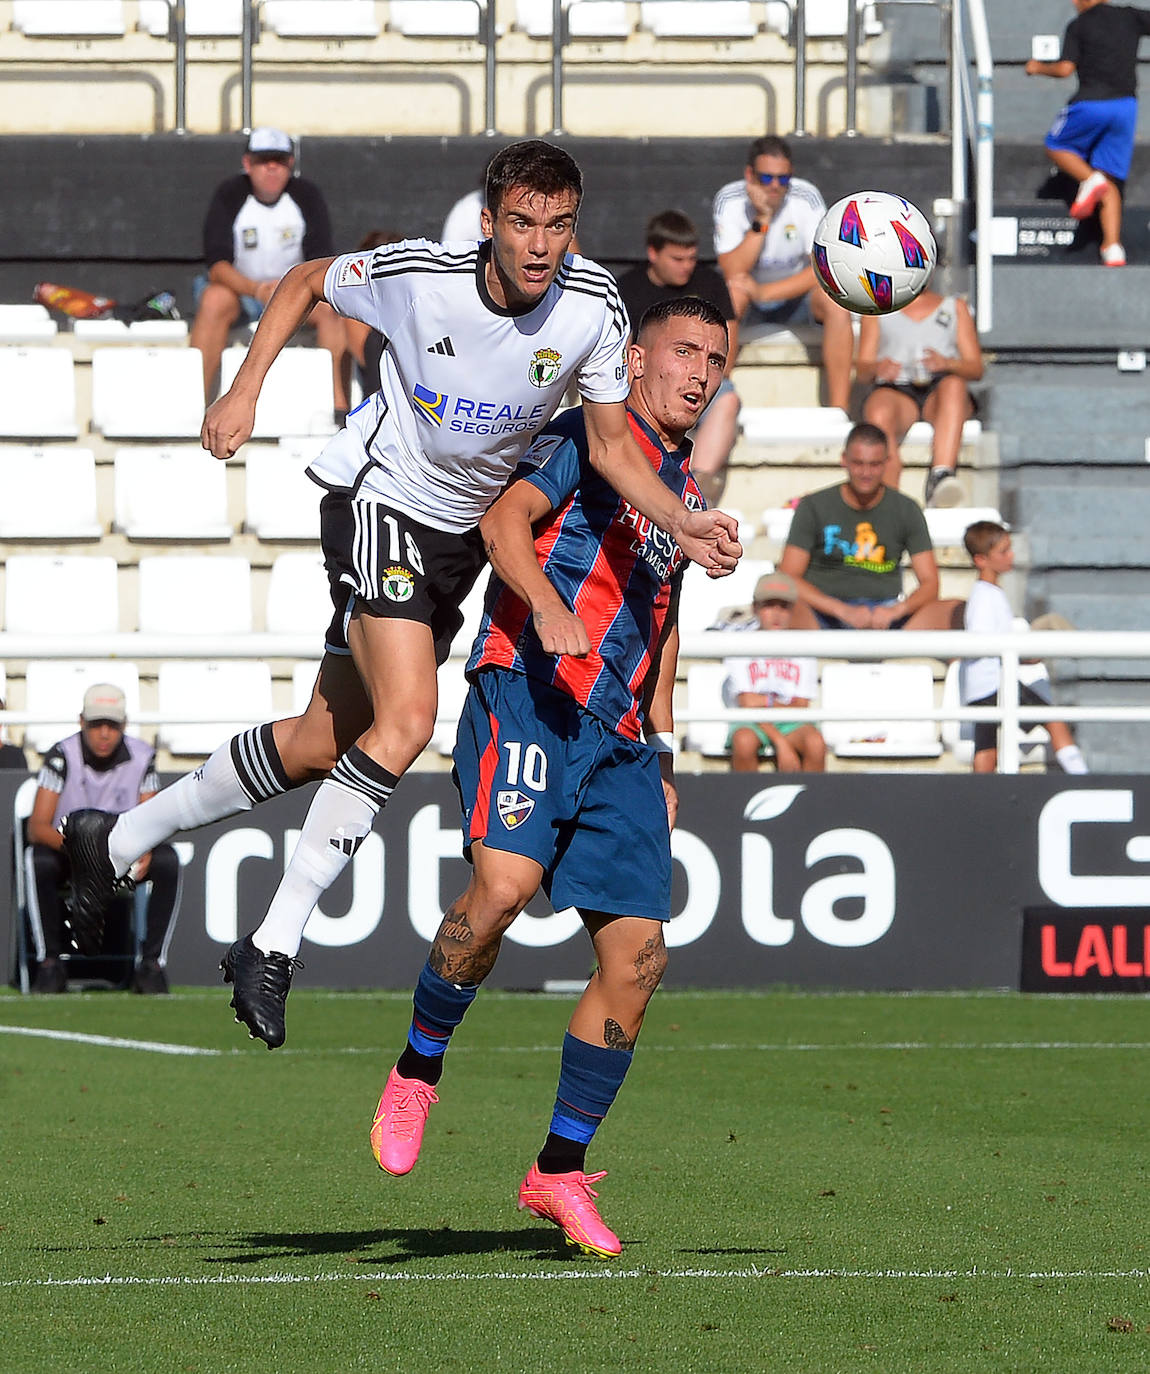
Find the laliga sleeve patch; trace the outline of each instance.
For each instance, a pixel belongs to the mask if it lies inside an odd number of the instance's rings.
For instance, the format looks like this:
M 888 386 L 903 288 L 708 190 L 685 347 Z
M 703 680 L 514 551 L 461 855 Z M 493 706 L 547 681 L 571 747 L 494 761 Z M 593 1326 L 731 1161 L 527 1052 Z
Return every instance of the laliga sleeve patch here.
M 363 285 L 367 281 L 369 255 L 362 255 L 355 257 L 347 258 L 340 264 L 335 283 L 336 287 Z

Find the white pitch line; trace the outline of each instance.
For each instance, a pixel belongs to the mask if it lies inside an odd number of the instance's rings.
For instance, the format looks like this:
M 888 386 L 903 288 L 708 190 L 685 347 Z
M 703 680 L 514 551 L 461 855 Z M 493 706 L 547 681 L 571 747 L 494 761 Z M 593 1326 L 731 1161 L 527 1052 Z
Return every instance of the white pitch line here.
M 1150 1277 L 1150 1270 L 1087 1270 L 959 1269 L 849 1269 L 827 1268 L 784 1269 L 752 1266 L 738 1269 L 685 1268 L 681 1269 L 614 1269 L 603 1267 L 554 1270 L 477 1272 L 461 1270 L 431 1273 L 404 1271 L 302 1274 L 283 1273 L 194 1276 L 84 1276 L 72 1278 L 32 1278 L 0 1281 L 0 1288 L 121 1287 L 146 1286 L 193 1287 L 220 1285 L 296 1285 L 345 1281 L 377 1283 L 474 1282 L 526 1282 L 651 1279 L 714 1280 L 746 1279 L 765 1280 L 872 1280 L 895 1281 L 939 1280 L 1054 1281 L 1087 1280 L 1143 1280 Z
M 180 1056 L 218 1056 L 232 1052 L 194 1046 L 131 1039 L 57 1030 L 7 1025 L 0 1025 L 0 1034 L 10 1034 L 59 1041 L 70 1042 Z

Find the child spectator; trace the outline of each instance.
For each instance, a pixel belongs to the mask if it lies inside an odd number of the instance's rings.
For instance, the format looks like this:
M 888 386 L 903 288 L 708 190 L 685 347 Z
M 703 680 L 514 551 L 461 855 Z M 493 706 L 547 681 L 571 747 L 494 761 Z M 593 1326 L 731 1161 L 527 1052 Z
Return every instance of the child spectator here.
M 965 629 L 978 633 L 1009 633 L 1013 627 L 1013 615 L 1008 599 L 999 585 L 999 578 L 1013 568 L 1014 557 L 1010 533 L 1004 526 L 990 521 L 977 521 L 966 529 L 963 542 L 980 576 L 966 602 Z M 970 706 L 997 706 L 1002 664 L 996 656 L 961 661 L 959 682 L 961 702 Z M 1045 723 L 1059 766 L 1067 773 L 1084 774 L 1090 771 L 1065 722 L 1049 721 Z M 974 727 L 973 772 L 988 773 L 996 771 L 998 725 L 994 722 L 977 722 Z M 1025 684 L 1019 683 L 1019 704 L 1039 707 L 1051 704 L 1049 699 Z
M 1126 255 L 1121 241 L 1122 194 L 1118 184 L 1128 177 L 1133 152 L 1137 119 L 1136 77 L 1139 39 L 1150 32 L 1150 10 L 1109 4 L 1107 0 L 1072 0 L 1078 13 L 1065 30 L 1060 58 L 1052 63 L 1033 59 L 1026 63 L 1025 74 L 1064 78 L 1076 73 L 1079 89 L 1060 113 L 1044 141 L 1048 156 L 1060 170 L 1080 183 L 1069 213 L 1074 219 L 1086 220 L 1098 209 L 1102 235 L 1101 258 L 1104 266 L 1125 266 Z
M 824 772 L 826 745 L 816 723 L 779 720 L 774 715 L 776 708 L 809 706 L 816 694 L 818 674 L 815 658 L 741 657 L 725 659 L 724 701 L 741 708 L 767 707 L 771 714 L 760 722 L 733 722 L 728 738 L 733 771 L 757 771 L 760 750 L 773 747 L 778 772 Z M 752 606 L 755 616 L 742 627 L 751 630 L 783 630 L 792 628 L 792 618 L 798 595 L 797 583 L 786 574 L 776 573 L 763 575 L 755 586 Z

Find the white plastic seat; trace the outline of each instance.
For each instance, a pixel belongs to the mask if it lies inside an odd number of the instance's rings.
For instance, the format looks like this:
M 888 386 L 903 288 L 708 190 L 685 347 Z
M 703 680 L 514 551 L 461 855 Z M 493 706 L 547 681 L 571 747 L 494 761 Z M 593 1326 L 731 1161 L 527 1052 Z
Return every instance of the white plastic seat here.
M 144 556 L 139 559 L 139 605 L 138 626 L 140 633 L 163 634 L 218 635 L 250 633 L 252 629 L 251 572 L 248 559 L 229 555 L 216 557 L 204 555 Z
M 437 670 L 438 700 L 436 721 L 431 740 L 428 747 L 444 757 L 450 757 L 453 752 L 457 735 L 458 722 L 469 687 L 463 672 L 464 660 L 449 659 Z
M 462 659 L 465 663 L 469 656 L 482 618 L 485 595 L 490 576 L 488 570 L 484 569 L 480 573 L 474 586 L 459 607 L 464 620 L 452 643 L 450 652 L 451 658 Z
M 318 662 L 311 660 L 299 660 L 293 666 L 291 682 L 292 712 L 294 716 L 303 714 L 309 704 L 318 673 Z
M 142 447 L 117 449 L 114 458 L 114 520 L 116 528 L 134 540 L 228 540 L 235 533 L 227 517 L 227 483 L 225 465 L 198 446 L 179 447 Z
M 767 508 L 762 513 L 762 531 L 767 539 L 774 543 L 785 544 L 794 514 L 794 507 L 782 507 L 780 508 Z
M 0 436 L 33 439 L 74 438 L 78 435 L 73 358 L 69 349 L 48 346 L 2 346 L 0 350 Z
M 33 342 L 56 337 L 58 326 L 45 306 L 38 304 L 0 304 L 0 342 Z
M 745 407 L 740 411 L 740 425 L 744 439 L 749 443 L 767 444 L 799 441 L 815 443 L 841 444 L 852 426 L 846 411 L 836 407 Z
M 25 681 L 25 709 L 30 713 L 54 713 L 54 720 L 25 726 L 24 744 L 42 755 L 60 740 L 76 730 L 85 691 L 95 683 L 112 683 L 121 688 L 125 695 L 129 723 L 138 716 L 140 708 L 139 672 L 136 664 L 121 659 L 109 660 L 88 659 L 60 661 L 46 660 L 28 660 Z
M 111 438 L 190 439 L 199 437 L 204 409 L 202 358 L 198 348 L 103 347 L 92 349 L 92 427 Z
M 719 621 L 724 611 L 731 609 L 745 609 L 750 607 L 755 584 L 762 575 L 773 571 L 773 564 L 767 561 L 743 557 L 731 575 L 715 579 L 709 578 L 701 567 L 693 565 L 688 568 L 684 576 L 680 601 L 678 624 L 681 636 L 706 631 Z
M 929 445 L 933 437 L 933 426 L 928 422 L 920 420 L 913 423 L 908 430 L 903 442 L 909 444 Z M 982 433 L 982 425 L 980 419 L 972 418 L 964 422 L 961 439 L 963 446 L 977 443 Z
M 409 37 L 442 37 L 475 38 L 479 35 L 480 19 L 478 6 L 470 0 L 390 0 L 388 27 Z
M 686 705 L 688 712 L 703 711 L 726 706 L 723 693 L 723 684 L 726 676 L 724 665 L 719 661 L 691 663 L 687 668 Z M 728 723 L 722 720 L 709 721 L 700 720 L 686 722 L 683 738 L 683 747 L 710 757 L 721 757 L 727 754 L 726 742 L 729 728 Z
M 313 37 L 330 38 L 353 37 L 376 37 L 380 31 L 376 16 L 374 0 L 325 0 L 321 5 L 312 0 L 264 0 L 262 15 L 265 26 L 282 37 Z M 424 4 L 423 8 L 439 8 Z M 474 13 L 475 5 L 468 6 Z
M 282 350 L 267 373 L 257 402 L 253 438 L 264 439 L 290 435 L 330 434 L 335 431 L 332 356 L 323 348 L 289 347 Z M 222 393 L 230 387 L 246 355 L 246 347 L 234 345 L 224 350 L 222 357 L 220 389 Z
M 304 438 L 283 438 L 275 449 L 250 444 L 245 450 L 245 528 L 264 540 L 300 540 L 317 541 L 320 535 L 319 506 L 323 491 L 306 474 L 305 469 L 322 447 L 324 440 L 312 436 Z
M 93 343 L 114 343 L 153 346 L 158 343 L 185 343 L 188 335 L 188 323 L 184 320 L 171 320 L 159 318 L 127 322 L 113 318 L 88 320 L 77 319 L 73 323 L 72 331 L 75 340 Z
M 750 0 L 644 0 L 640 5 L 640 26 L 651 31 L 659 38 L 746 38 L 755 36 L 757 29 Z
M 632 31 L 625 0 L 565 0 L 568 34 L 574 39 L 627 38 Z M 516 27 L 534 38 L 550 38 L 552 33 L 553 8 L 551 0 L 516 0 Z
M 932 542 L 936 547 L 962 546 L 965 530 L 975 521 L 989 521 L 1002 524 L 1002 516 L 996 508 L 959 506 L 950 508 L 925 508 L 924 513 Z
M 962 722 L 955 720 L 942 720 L 941 725 L 942 743 L 959 763 L 970 766 L 973 760 L 974 722 Z M 1048 731 L 1041 723 L 1034 723 L 1019 729 L 1018 742 L 1023 762 L 1044 756 L 1049 739 Z M 1047 701 L 1052 699 L 1048 671 L 1043 663 L 1020 664 L 1019 679 Z M 960 661 L 955 659 L 948 666 L 943 685 L 942 707 L 961 707 L 961 698 L 959 681 Z
M 165 717 L 227 714 L 232 718 L 208 723 L 185 723 L 166 719 L 157 730 L 157 742 L 177 755 L 208 755 L 229 738 L 252 725 L 272 719 L 274 715 L 271 673 L 268 663 L 247 660 L 217 661 L 184 660 L 160 663 L 157 682 L 158 712 Z
M 807 38 L 840 38 L 846 35 L 848 23 L 848 5 L 851 0 L 806 0 L 805 23 Z M 860 3 L 859 30 L 860 34 L 868 37 L 876 35 L 884 30 L 876 15 L 874 6 Z
M 269 633 L 322 636 L 332 619 L 333 607 L 322 553 L 318 551 L 281 553 L 272 564 L 268 588 L 266 611 L 266 628 Z
M 36 447 L 3 445 L 0 450 L 0 538 L 21 540 L 40 539 L 98 539 L 103 531 L 98 516 L 94 452 L 84 448 L 45 449 Z
M 123 0 L 13 0 L 12 11 L 13 27 L 28 36 L 122 36 L 125 32 Z
M 115 634 L 119 629 L 119 603 L 116 559 L 109 556 L 59 555 L 12 555 L 6 561 L 5 628 L 10 634 L 60 634 L 87 636 Z
M 933 673 L 926 663 L 825 663 L 821 681 L 821 704 L 825 708 L 867 707 L 890 712 L 889 718 L 877 721 L 825 720 L 820 728 L 828 744 L 838 757 L 938 757 L 941 752 L 938 721 L 899 720 L 899 708 L 931 709 L 934 704 Z
M 185 0 L 185 30 L 188 37 L 233 37 L 242 35 L 243 13 L 246 0 Z M 165 38 L 169 35 L 171 8 L 166 0 L 139 0 L 139 26 L 154 36 Z

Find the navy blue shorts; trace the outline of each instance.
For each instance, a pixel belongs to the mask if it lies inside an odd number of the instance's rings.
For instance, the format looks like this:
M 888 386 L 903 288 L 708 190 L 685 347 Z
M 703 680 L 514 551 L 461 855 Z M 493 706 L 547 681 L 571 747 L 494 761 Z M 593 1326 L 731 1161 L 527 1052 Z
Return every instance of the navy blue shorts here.
M 1108 100 L 1073 102 L 1062 109 L 1045 139 L 1047 149 L 1072 151 L 1083 158 L 1091 167 L 1117 180 L 1123 180 L 1128 176 L 1134 147 L 1137 116 L 1137 98 L 1132 96 Z
M 454 752 L 455 780 L 462 804 L 465 854 L 476 839 L 487 847 L 532 858 L 544 868 L 543 885 L 556 910 L 571 906 L 588 911 L 666 921 L 670 919 L 671 871 L 669 824 L 657 753 L 647 743 L 625 739 L 558 689 L 517 672 L 492 667 L 481 672 L 466 697 Z

